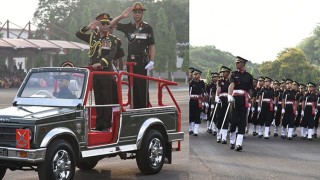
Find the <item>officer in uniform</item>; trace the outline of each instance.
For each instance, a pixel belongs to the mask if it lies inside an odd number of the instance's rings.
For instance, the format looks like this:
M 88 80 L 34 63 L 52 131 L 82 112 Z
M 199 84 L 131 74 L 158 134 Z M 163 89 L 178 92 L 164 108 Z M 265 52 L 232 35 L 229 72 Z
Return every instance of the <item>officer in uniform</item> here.
M 231 123 L 230 130 L 230 148 L 232 149 L 236 148 L 237 151 L 241 151 L 242 147 L 243 137 L 245 133 L 246 123 L 247 108 L 249 107 L 248 100 L 248 96 L 252 97 L 253 83 L 253 76 L 245 70 L 245 65 L 248 60 L 238 56 L 236 58 L 236 66 L 238 70 L 233 72 L 230 79 L 230 83 L 228 91 L 228 102 L 234 102 L 233 106 Z M 238 126 L 238 133 L 237 138 L 235 130 Z
M 307 87 L 303 84 L 299 84 L 299 89 L 296 94 L 295 99 L 295 106 L 297 107 L 296 116 L 294 122 L 294 126 L 295 126 L 294 128 L 293 137 L 296 137 L 297 136 L 296 132 L 296 128 L 300 126 L 301 114 L 302 107 L 302 103 L 305 92 L 305 87 Z M 303 126 L 302 128 L 301 126 L 301 134 L 303 134 L 304 130 Z
M 296 111 L 295 103 L 295 99 L 296 91 L 292 89 L 292 85 L 293 81 L 290 79 L 286 79 L 286 83 L 287 87 L 286 91 L 283 93 L 282 100 L 282 108 L 281 112 L 283 116 L 282 125 L 282 129 L 281 136 L 284 140 L 286 137 L 286 130 L 287 126 L 289 127 L 288 134 L 288 140 L 292 140 L 293 134 L 295 113 Z
M 135 62 L 138 64 L 132 68 L 134 73 L 147 76 L 147 71 L 152 70 L 154 65 L 155 51 L 155 42 L 154 38 L 153 29 L 150 25 L 142 20 L 144 10 L 146 10 L 140 2 L 136 2 L 133 6 L 126 9 L 122 14 L 111 21 L 111 25 L 117 25 L 117 30 L 118 30 L 124 33 L 128 41 L 128 55 L 127 62 Z M 147 80 L 139 78 L 134 78 L 133 87 L 133 108 L 144 108 L 149 107 L 149 96 L 148 89 Z M 133 12 L 134 23 L 131 22 L 126 24 L 118 23 L 122 19 L 129 17 L 131 12 Z
M 219 104 L 217 111 L 217 129 L 218 127 L 217 141 L 218 143 L 222 142 L 222 144 L 227 144 L 227 133 L 229 125 L 229 121 L 230 117 L 228 114 L 231 111 L 227 112 L 228 103 L 228 90 L 230 83 L 230 75 L 231 69 L 225 66 L 222 66 L 220 72 L 221 74 L 222 72 L 222 79 L 218 80 L 217 90 L 216 93 L 215 100 L 216 104 Z M 228 113 L 225 119 L 225 122 L 224 119 L 226 113 Z
M 211 83 L 206 86 L 206 92 L 208 95 L 209 96 L 208 101 L 207 122 L 207 131 L 208 133 L 212 133 L 212 127 L 210 127 L 210 124 L 212 117 L 215 105 L 214 97 L 215 97 L 217 86 L 217 82 L 220 76 L 219 73 L 213 72 L 215 73 L 211 73 Z M 216 132 L 217 131 L 213 132 L 216 133 Z M 213 129 L 215 129 L 214 127 Z
M 252 117 L 251 117 L 253 125 L 253 136 L 254 136 L 258 135 L 257 131 L 256 131 L 259 119 L 258 121 L 258 112 L 256 110 L 258 106 L 258 101 L 257 101 L 259 97 L 258 98 L 259 94 L 258 93 L 263 89 L 264 85 L 264 77 L 260 76 L 258 79 L 258 86 L 253 90 L 252 95 L 252 104 L 251 102 L 252 106 L 251 110 L 252 112 Z
M 66 74 L 62 74 L 59 78 L 58 82 L 59 92 L 53 92 L 53 95 L 58 98 L 69 99 L 76 99 L 77 97 L 74 93 L 73 94 L 69 88 L 70 80 L 70 75 Z
M 315 126 L 314 133 L 313 137 L 316 138 L 317 138 L 317 131 L 319 124 L 320 110 L 320 94 L 319 92 L 315 93 L 317 94 L 317 112 L 315 120 Z
M 249 123 L 253 123 L 252 119 L 253 113 L 252 115 L 252 110 L 253 104 L 251 104 L 252 102 L 250 98 L 249 100 L 249 104 L 248 113 L 249 111 L 248 115 L 248 119 Z M 254 95 L 254 92 L 258 86 L 258 79 L 254 78 L 253 79 L 253 85 L 254 87 L 252 95 L 253 93 Z M 251 98 L 253 99 L 252 96 Z
M 189 67 L 188 78 L 188 83 L 190 83 L 191 82 L 193 78 L 193 74 L 194 68 L 193 67 Z
M 96 17 L 96 20 L 92 22 L 88 25 L 80 29 L 76 34 L 78 38 L 90 44 L 89 57 L 89 61 L 88 65 L 92 67 L 94 71 L 113 71 L 112 64 L 112 60 L 114 59 L 117 49 L 117 44 L 116 37 L 110 34 L 109 30 L 110 20 L 109 21 L 110 15 L 106 13 L 102 13 Z M 93 85 L 95 100 L 95 104 L 98 105 L 112 104 L 112 96 L 113 77 L 105 75 L 95 75 L 93 81 Z M 108 131 L 111 126 L 112 112 L 112 107 L 100 107 L 96 109 L 97 113 L 96 126 L 96 130 L 106 130 Z M 85 33 L 90 30 L 90 34 Z
M 315 88 L 316 86 L 313 82 L 309 82 L 307 86 L 308 86 L 308 91 L 303 98 L 302 104 L 301 117 L 302 117 L 301 126 L 308 129 L 308 140 L 312 140 L 312 137 L 314 128 L 316 111 L 317 98 L 318 98 L 315 92 Z
M 282 105 L 282 98 L 283 94 L 286 89 L 286 83 L 285 79 L 281 79 L 279 83 L 280 85 L 280 89 L 276 90 L 274 95 L 278 97 L 277 110 L 279 110 L 275 112 L 275 122 L 274 137 L 278 137 L 278 128 L 280 125 L 281 117 L 282 117 L 281 113 Z
M 189 119 L 189 134 L 194 134 L 194 136 L 198 136 L 198 131 L 200 123 L 201 123 L 200 118 L 200 114 L 202 107 L 202 100 L 205 90 L 205 85 L 204 81 L 200 79 L 201 77 L 202 72 L 200 70 L 196 69 L 194 69 L 193 74 L 194 77 L 192 81 L 190 82 L 189 87 L 190 98 L 189 107 L 189 114 L 190 112 Z
M 274 114 L 274 111 L 278 111 L 276 105 L 274 108 L 274 102 L 278 102 L 275 95 L 274 90 L 271 86 L 272 79 L 268 77 L 265 77 L 265 86 L 258 93 L 259 98 L 258 103 L 258 108 L 257 110 L 259 118 L 258 117 L 259 121 L 258 123 L 259 127 L 258 138 L 262 138 L 263 135 L 265 139 L 269 139 L 269 134 L 270 126 L 272 122 Z M 263 133 L 263 126 L 265 126 L 264 132 L 264 136 Z

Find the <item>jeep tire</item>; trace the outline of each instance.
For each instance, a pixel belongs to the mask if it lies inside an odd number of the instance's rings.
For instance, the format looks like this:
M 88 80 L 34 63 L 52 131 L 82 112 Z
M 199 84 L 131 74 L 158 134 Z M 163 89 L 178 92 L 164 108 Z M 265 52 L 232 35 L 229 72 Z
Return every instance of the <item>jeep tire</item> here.
M 40 180 L 52 180 L 61 179 L 72 180 L 74 176 L 75 172 L 75 161 L 76 163 L 74 152 L 70 143 L 64 140 L 59 139 L 53 142 L 48 146 L 45 158 L 45 161 L 38 165 L 38 175 Z
M 0 167 L 0 179 L 3 179 L 4 175 L 5 176 L 7 168 L 3 167 Z
M 162 168 L 164 163 L 165 157 L 165 143 L 164 139 L 162 135 L 159 131 L 152 129 L 147 132 L 142 141 L 141 147 L 137 151 L 136 161 L 138 166 L 140 170 L 143 174 L 148 175 L 157 174 Z

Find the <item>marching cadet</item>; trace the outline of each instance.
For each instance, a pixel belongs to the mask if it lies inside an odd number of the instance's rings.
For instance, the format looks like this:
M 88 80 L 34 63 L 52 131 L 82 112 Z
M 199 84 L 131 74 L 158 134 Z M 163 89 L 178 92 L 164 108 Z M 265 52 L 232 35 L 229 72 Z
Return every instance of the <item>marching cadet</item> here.
M 268 77 L 265 77 L 265 86 L 258 93 L 259 98 L 258 103 L 258 110 L 257 108 L 258 116 L 258 123 L 259 127 L 258 136 L 260 138 L 262 138 L 263 134 L 263 126 L 265 126 L 264 133 L 264 137 L 265 139 L 269 139 L 269 134 L 270 126 L 272 122 L 274 115 L 274 111 L 277 111 L 277 106 L 274 107 L 274 102 L 277 102 L 277 98 L 275 95 L 274 90 L 271 86 L 272 79 Z
M 283 94 L 286 89 L 286 83 L 285 79 L 281 79 L 279 83 L 280 83 L 280 89 L 276 90 L 276 93 L 275 93 L 278 98 L 277 109 L 279 110 L 275 112 L 275 122 L 274 137 L 278 137 L 278 128 L 280 125 L 281 117 L 282 115 L 280 109 L 282 109 L 282 98 Z
M 214 99 L 216 92 L 217 86 L 217 82 L 220 76 L 219 73 L 213 72 L 215 73 L 211 73 L 211 83 L 206 86 L 206 91 L 209 97 L 208 100 L 208 108 L 209 106 L 207 113 L 207 132 L 212 134 L 212 127 L 210 127 L 211 120 L 212 120 L 211 118 L 213 114 L 215 104 Z M 213 133 L 215 135 L 217 134 L 216 129 L 215 127 L 213 128 L 215 131 Z M 213 125 L 215 126 L 215 124 L 211 124 Z
M 233 107 L 232 113 L 232 117 L 230 123 L 231 123 L 230 130 L 230 149 L 235 149 L 240 152 L 242 149 L 243 138 L 245 133 L 246 123 L 247 108 L 249 107 L 248 100 L 248 96 L 252 97 L 253 83 L 253 76 L 245 70 L 245 65 L 248 60 L 238 56 L 236 58 L 236 68 L 239 70 L 233 72 L 230 78 L 230 84 L 228 90 L 228 98 L 229 106 L 231 102 Z M 237 126 L 238 128 L 238 134 L 236 137 L 236 131 Z
M 297 100 L 295 96 L 295 104 L 296 109 L 295 113 L 294 126 L 293 133 L 293 137 L 296 137 L 297 136 L 296 132 L 296 128 L 299 127 L 300 122 L 296 122 L 297 117 L 298 113 L 299 100 L 298 98 Z M 292 89 L 296 91 L 296 96 L 299 92 L 299 88 L 300 84 L 296 81 L 293 81 L 292 85 Z
M 286 137 L 286 130 L 287 126 L 289 127 L 288 134 L 288 140 L 292 140 L 293 131 L 294 125 L 294 117 L 296 109 L 295 104 L 295 99 L 296 91 L 292 89 L 292 82 L 294 82 L 290 79 L 286 79 L 286 83 L 287 87 L 286 91 L 283 93 L 282 100 L 282 108 L 281 112 L 283 116 L 282 123 L 282 129 L 281 136 L 284 140 Z
M 299 84 L 299 90 L 296 95 L 295 98 L 295 105 L 297 108 L 296 115 L 294 123 L 295 127 L 294 130 L 293 137 L 296 137 L 297 136 L 296 131 L 296 127 L 299 127 L 300 125 L 301 117 L 302 103 L 305 92 L 305 87 L 306 87 L 303 83 Z M 305 130 L 304 131 L 304 127 L 301 127 L 300 132 L 301 130 L 301 135 L 303 135 Z
M 275 125 L 275 116 L 278 111 L 278 107 L 276 108 L 275 107 L 277 106 L 279 99 L 278 100 L 279 96 L 278 94 L 279 88 L 279 81 L 277 80 L 273 80 L 271 86 L 274 90 L 274 96 L 275 96 L 277 101 L 275 102 L 274 103 L 274 109 L 276 109 L 274 112 L 273 119 L 272 123 L 271 123 L 274 127 Z M 271 129 L 270 130 L 271 132 Z
M 251 102 L 252 106 L 251 110 L 252 112 L 251 117 L 253 125 L 253 136 L 259 135 L 258 134 L 256 131 L 258 123 L 258 117 L 257 119 L 258 112 L 256 110 L 258 106 L 258 100 L 257 102 L 258 96 L 258 91 L 259 93 L 264 86 L 264 77 L 260 76 L 258 79 L 258 86 L 253 90 L 252 95 L 252 104 Z
M 250 123 L 253 123 L 252 119 L 253 115 L 252 110 L 253 105 L 252 102 L 252 97 L 249 97 L 248 102 L 249 100 L 248 114 L 247 116 L 248 120 L 246 130 L 246 134 L 248 134 L 250 125 Z M 258 79 L 254 78 L 253 78 L 253 88 L 254 86 L 253 92 L 254 92 L 258 85 Z
M 221 66 L 220 74 L 221 72 L 223 77 L 218 81 L 217 85 L 217 89 L 215 99 L 216 104 L 221 104 L 221 106 L 218 106 L 217 113 L 218 117 L 217 118 L 217 129 L 218 127 L 217 141 L 219 144 L 222 140 L 222 144 L 227 144 L 227 134 L 229 123 L 229 112 L 227 112 L 228 102 L 228 90 L 230 83 L 230 75 L 231 69 L 225 66 Z M 225 114 L 228 113 L 227 115 Z
M 307 84 L 308 90 L 308 91 L 303 98 L 302 104 L 301 117 L 302 117 L 301 126 L 305 128 L 308 128 L 308 140 L 312 140 L 313 131 L 314 129 L 316 110 L 317 98 L 318 98 L 315 92 L 315 88 L 316 86 L 314 83 L 310 82 Z
M 205 85 L 204 81 L 200 79 L 201 77 L 202 72 L 199 70 L 198 69 L 194 69 L 193 72 L 193 80 L 190 82 L 189 87 L 190 96 L 189 109 L 190 116 L 189 117 L 189 134 L 194 134 L 194 136 L 198 136 L 198 131 L 200 123 L 201 123 L 200 118 L 200 114 L 202 107 L 202 100 L 204 92 L 205 86 Z
M 320 94 L 319 92 L 315 93 L 317 94 L 317 112 L 315 120 L 315 126 L 314 133 L 313 137 L 316 138 L 317 138 L 317 131 L 319 124 L 320 110 Z

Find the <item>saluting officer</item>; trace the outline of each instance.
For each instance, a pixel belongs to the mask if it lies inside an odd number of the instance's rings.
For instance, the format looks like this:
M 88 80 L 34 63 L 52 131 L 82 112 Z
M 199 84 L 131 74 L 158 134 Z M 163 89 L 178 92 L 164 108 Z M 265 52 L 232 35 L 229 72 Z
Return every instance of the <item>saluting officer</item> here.
M 205 91 L 205 84 L 203 80 L 201 80 L 201 76 L 202 72 L 200 70 L 196 69 L 193 70 L 193 75 L 194 77 L 192 81 L 190 82 L 189 87 L 190 98 L 189 107 L 189 134 L 194 134 L 194 136 L 198 136 L 198 131 L 200 123 L 201 123 L 200 118 L 200 112 L 201 114 L 203 96 Z
M 188 78 L 188 83 L 190 83 L 193 79 L 193 74 L 194 68 L 193 67 L 189 67 Z
M 212 133 L 212 127 L 210 127 L 211 117 L 212 117 L 215 105 L 214 97 L 215 97 L 217 86 L 217 82 L 220 76 L 219 73 L 214 72 L 212 73 L 211 74 L 211 83 L 209 83 L 206 87 L 206 91 L 209 97 L 208 100 L 208 105 L 209 107 L 207 113 L 207 131 L 208 133 Z M 214 133 L 216 134 L 216 130 Z M 214 130 L 216 129 L 214 128 L 213 128 Z
M 217 107 L 217 129 L 218 127 L 217 141 L 218 143 L 222 142 L 222 144 L 227 144 L 227 133 L 229 125 L 229 121 L 230 117 L 228 114 L 224 122 L 225 113 L 226 115 L 226 113 L 230 114 L 227 112 L 228 100 L 228 90 L 230 83 L 230 75 L 231 69 L 225 66 L 222 66 L 220 72 L 221 74 L 222 72 L 222 79 L 218 80 L 217 87 L 217 89 L 215 99 L 216 104 L 220 104 L 221 105 Z
M 282 98 L 283 94 L 286 89 L 286 83 L 285 79 L 281 79 L 279 83 L 280 83 L 280 89 L 276 90 L 275 93 L 278 98 L 277 109 L 279 110 L 275 112 L 275 124 L 274 133 L 274 137 L 278 137 L 278 128 L 280 125 L 281 118 L 282 112 L 281 114 L 282 104 Z
M 281 136 L 284 140 L 286 137 L 286 130 L 287 126 L 289 127 L 288 134 L 288 140 L 292 140 L 293 131 L 294 125 L 294 118 L 296 111 L 295 103 L 295 99 L 296 91 L 292 89 L 292 85 L 293 81 L 290 79 L 286 79 L 286 83 L 287 87 L 286 91 L 283 93 L 282 100 L 282 108 L 281 112 L 283 116 L 282 125 L 282 129 Z
M 110 19 L 110 15 L 107 13 L 102 13 L 96 17 L 96 20 L 92 22 L 88 25 L 80 29 L 76 34 L 78 38 L 90 44 L 89 55 L 89 65 L 96 71 L 113 71 L 112 62 L 115 56 L 117 49 L 117 44 L 116 37 L 112 35 L 109 31 Z M 98 105 L 112 104 L 113 77 L 105 75 L 95 75 L 93 81 L 93 85 L 95 100 L 95 104 Z M 100 107 L 96 109 L 97 113 L 96 126 L 96 130 L 107 130 L 111 127 L 112 111 L 112 107 Z M 85 33 L 90 30 L 90 34 Z
M 316 85 L 312 82 L 307 83 L 308 91 L 305 95 L 302 102 L 302 106 L 301 115 L 302 117 L 301 126 L 308 129 L 308 140 L 312 140 L 312 137 L 314 128 L 316 111 L 317 98 L 318 98 L 315 92 L 315 89 Z
M 230 148 L 232 149 L 236 148 L 237 152 L 242 150 L 242 144 L 246 126 L 246 122 L 247 108 L 249 107 L 248 102 L 248 95 L 252 98 L 253 80 L 252 75 L 245 70 L 245 65 L 248 60 L 238 56 L 236 58 L 236 66 L 238 70 L 233 72 L 230 79 L 230 83 L 228 91 L 228 102 L 234 102 L 234 107 L 231 121 L 230 132 Z M 237 138 L 235 130 L 238 126 L 238 133 Z
M 122 14 L 111 21 L 111 25 L 117 25 L 117 30 L 118 30 L 124 33 L 128 41 L 128 55 L 127 62 L 135 62 L 138 64 L 133 67 L 133 73 L 147 76 L 147 70 L 152 70 L 154 66 L 155 50 L 155 42 L 154 38 L 153 29 L 150 25 L 142 20 L 143 13 L 146 9 L 144 7 L 140 2 L 136 2 L 133 6 L 126 9 Z M 133 87 L 133 108 L 145 108 L 149 106 L 149 95 L 148 91 L 147 80 L 139 78 L 134 78 Z M 129 17 L 131 12 L 133 12 L 134 23 L 131 22 L 126 24 L 118 23 L 122 19 Z
M 258 93 L 259 97 L 258 104 L 258 109 L 257 109 L 259 116 L 259 121 L 258 123 L 259 127 L 258 138 L 262 138 L 263 135 L 265 139 L 269 139 L 269 134 L 270 126 L 272 122 L 274 115 L 274 111 L 278 111 L 276 105 L 274 108 L 274 102 L 277 102 L 277 98 L 275 95 L 274 89 L 270 86 L 272 81 L 272 79 L 268 77 L 265 77 L 265 86 Z M 265 126 L 264 132 L 264 136 L 263 133 L 263 126 Z
M 253 136 L 254 136 L 258 135 L 257 130 L 256 131 L 259 120 L 258 119 L 258 112 L 256 111 L 258 106 L 258 101 L 256 101 L 260 98 L 258 97 L 259 95 L 258 93 L 263 89 L 264 85 L 264 77 L 260 76 L 258 79 L 258 83 L 257 87 L 253 89 L 252 96 L 252 109 L 251 107 L 252 115 L 253 131 Z

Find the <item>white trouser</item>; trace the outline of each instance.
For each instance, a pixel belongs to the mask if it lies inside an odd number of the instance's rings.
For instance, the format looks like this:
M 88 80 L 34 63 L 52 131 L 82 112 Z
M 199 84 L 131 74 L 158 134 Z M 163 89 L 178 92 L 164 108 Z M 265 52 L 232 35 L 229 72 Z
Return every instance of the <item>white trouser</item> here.
M 293 132 L 293 128 L 289 128 L 288 133 L 288 137 L 292 138 Z
M 312 139 L 313 131 L 313 129 L 308 129 L 308 139 Z
M 230 133 L 230 144 L 235 144 L 236 137 L 236 133 L 234 132 L 232 133 Z
M 194 130 L 194 126 L 195 124 L 196 123 L 193 122 L 189 123 L 189 131 L 193 131 Z
M 194 127 L 194 134 L 198 134 L 199 124 L 195 124 Z
M 237 137 L 236 141 L 236 145 L 238 145 L 242 146 L 243 140 L 243 134 L 238 134 Z
M 222 129 L 221 132 L 222 136 L 222 140 L 226 140 L 227 138 L 227 131 L 229 130 L 225 129 Z
M 263 127 L 259 125 L 258 128 L 258 133 L 259 137 L 261 135 L 263 135 Z
M 269 131 L 270 127 L 265 127 L 264 136 L 265 137 L 269 137 Z

